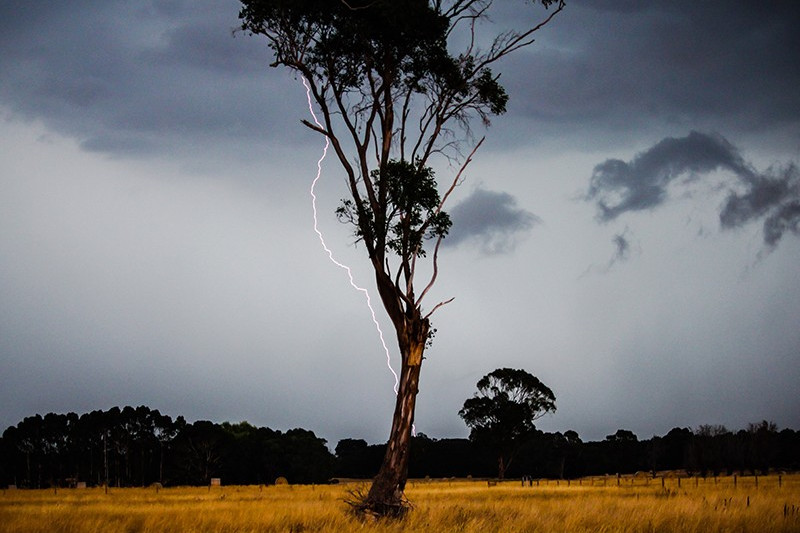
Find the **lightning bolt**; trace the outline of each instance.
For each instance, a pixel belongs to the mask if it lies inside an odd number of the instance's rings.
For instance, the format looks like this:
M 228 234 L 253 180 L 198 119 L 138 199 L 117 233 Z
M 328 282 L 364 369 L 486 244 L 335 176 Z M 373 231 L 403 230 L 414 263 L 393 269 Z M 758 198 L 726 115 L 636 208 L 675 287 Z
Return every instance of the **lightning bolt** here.
M 390 353 L 384 338 L 382 330 L 376 316 L 369 293 L 366 289 L 356 284 L 351 270 L 348 266 L 336 260 L 332 252 L 327 246 L 322 233 L 318 228 L 317 201 L 317 197 L 315 193 L 315 188 L 322 175 L 322 165 L 323 161 L 326 157 L 330 142 L 326 135 L 323 152 L 317 163 L 317 174 L 311 185 L 310 192 L 312 199 L 314 230 L 318 236 L 321 244 L 324 250 L 333 264 L 346 271 L 351 286 L 356 290 L 364 294 L 367 306 L 371 314 L 372 319 L 377 331 L 386 356 L 387 366 L 395 379 L 394 388 L 395 395 L 398 392 L 399 380 L 398 376 L 392 367 Z M 303 77 L 302 82 L 305 87 L 309 111 L 315 123 L 319 128 L 323 129 L 322 125 L 319 121 L 313 107 L 310 87 L 306 79 Z

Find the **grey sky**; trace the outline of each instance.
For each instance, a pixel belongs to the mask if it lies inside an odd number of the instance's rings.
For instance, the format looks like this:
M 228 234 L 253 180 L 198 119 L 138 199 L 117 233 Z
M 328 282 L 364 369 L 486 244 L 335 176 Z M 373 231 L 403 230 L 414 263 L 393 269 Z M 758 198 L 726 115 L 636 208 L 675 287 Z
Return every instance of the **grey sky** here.
M 795 390 L 800 378 L 799 178 L 800 144 L 800 61 L 800 8 L 797 3 L 573 1 L 532 46 L 499 66 L 510 99 L 508 114 L 496 118 L 450 205 L 455 225 L 441 256 L 436 299 L 456 298 L 434 316 L 438 333 L 423 370 L 416 426 L 434 438 L 468 434 L 456 413 L 481 376 L 498 367 L 526 368 L 555 391 L 559 411 L 538 423 L 546 431 L 574 429 L 585 439 L 597 439 L 626 427 L 644 438 L 677 427 L 720 423 L 734 429 L 764 418 L 800 429 L 800 405 Z M 286 72 L 270 68 L 265 42 L 236 33 L 238 2 L 159 0 L 140 2 L 85 0 L 66 4 L 34 1 L 0 3 L 0 409 L 0 427 L 29 415 L 143 404 L 190 419 L 244 420 L 277 428 L 305 427 L 332 441 L 351 436 L 377 442 L 389 435 L 393 380 L 361 294 L 351 289 L 344 274 L 327 260 L 312 229 L 309 191 L 323 143 L 299 123 L 308 116 L 302 85 Z M 372 288 L 366 258 L 332 213 L 346 192 L 336 163 L 328 159 L 318 190 L 322 229 L 337 258 L 352 265 L 357 282 Z M 499 28 L 521 18 L 531 6 L 503 1 L 495 20 Z M 436 174 L 443 184 L 454 170 L 443 163 Z

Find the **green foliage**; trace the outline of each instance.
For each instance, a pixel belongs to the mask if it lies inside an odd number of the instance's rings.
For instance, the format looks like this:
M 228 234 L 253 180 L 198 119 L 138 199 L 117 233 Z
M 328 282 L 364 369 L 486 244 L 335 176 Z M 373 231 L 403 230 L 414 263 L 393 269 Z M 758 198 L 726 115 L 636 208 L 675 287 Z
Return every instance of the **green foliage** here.
M 377 80 L 392 88 L 403 87 L 419 93 L 445 88 L 454 97 L 469 99 L 475 98 L 493 114 L 504 113 L 507 95 L 488 68 L 475 69 L 476 57 L 471 54 L 454 57 L 447 50 L 447 36 L 456 20 L 426 0 L 378 0 L 369 2 L 363 9 L 351 9 L 343 2 L 332 0 L 244 0 L 239 16 L 245 31 L 270 37 L 270 46 L 275 56 L 274 66 L 283 65 L 300 70 L 305 75 L 314 74 L 316 78 L 332 85 L 338 90 L 357 89 L 366 83 Z
M 446 236 L 451 224 L 450 216 L 445 212 L 439 210 L 440 200 L 433 169 L 415 166 L 406 161 L 390 160 L 382 170 L 374 170 L 371 175 L 376 195 L 382 187 L 387 191 L 387 210 L 383 218 L 384 228 L 375 228 L 377 220 L 367 201 L 362 202 L 361 213 L 366 213 L 366 220 L 361 220 L 353 200 L 344 199 L 335 212 L 340 221 L 353 224 L 355 238 L 362 241 L 366 235 L 386 235 L 386 247 L 403 258 L 411 255 L 424 256 L 423 240 Z
M 393 74 L 404 72 L 410 76 L 423 70 L 431 51 L 439 49 L 448 21 L 431 10 L 426 0 L 412 0 L 401 2 L 380 1 L 372 3 L 368 9 L 351 10 L 343 2 L 327 0 L 245 0 L 239 16 L 242 21 L 242 29 L 255 34 L 275 33 L 278 38 L 269 44 L 275 53 L 275 63 L 297 68 L 295 52 L 301 52 L 304 64 L 326 76 L 335 84 L 345 87 L 357 87 L 364 81 L 366 72 L 375 68 Z

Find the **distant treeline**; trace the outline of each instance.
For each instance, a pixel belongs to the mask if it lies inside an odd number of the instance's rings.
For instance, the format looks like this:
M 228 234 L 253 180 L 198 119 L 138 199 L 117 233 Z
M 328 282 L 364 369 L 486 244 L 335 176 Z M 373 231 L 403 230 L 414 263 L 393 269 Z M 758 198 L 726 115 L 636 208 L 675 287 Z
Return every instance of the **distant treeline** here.
M 166 485 L 205 485 L 214 477 L 223 478 L 226 484 L 267 484 L 282 476 L 296 483 L 319 483 L 328 481 L 334 469 L 334 457 L 327 448 L 326 441 L 303 429 L 295 429 L 284 432 L 253 426 L 245 422 L 235 424 L 200 421 L 188 424 L 182 416 L 175 419 L 143 406 L 118 408 L 79 415 L 74 413 L 38 415 L 27 418 L 4 432 L 0 444 L 0 483 L 34 488 L 85 482 L 89 485 L 144 486 L 159 483 Z
M 378 471 L 385 445 L 370 445 L 362 439 L 342 439 L 331 454 L 325 440 L 302 428 L 284 432 L 242 423 L 186 422 L 182 416 L 175 419 L 144 406 L 119 408 L 82 414 L 48 414 L 29 417 L 4 432 L 0 441 L 0 484 L 34 488 L 70 485 L 81 481 L 93 485 L 127 486 L 168 485 L 206 485 L 213 478 L 221 478 L 224 484 L 270 484 L 282 476 L 292 483 L 324 483 L 333 478 L 369 478 Z M 764 421 L 734 433 L 721 426 L 701 426 L 695 430 L 677 427 L 664 436 L 640 441 L 631 431 L 621 430 L 599 442 L 582 442 L 576 432 L 539 433 L 519 451 L 507 471 L 507 477 L 575 478 L 589 475 L 684 470 L 690 474 L 763 473 L 773 469 L 800 470 L 800 432 L 789 429 L 779 430 L 774 424 Z M 433 439 L 421 434 L 413 438 L 409 477 L 492 477 L 498 473 L 494 450 L 483 448 L 467 439 Z

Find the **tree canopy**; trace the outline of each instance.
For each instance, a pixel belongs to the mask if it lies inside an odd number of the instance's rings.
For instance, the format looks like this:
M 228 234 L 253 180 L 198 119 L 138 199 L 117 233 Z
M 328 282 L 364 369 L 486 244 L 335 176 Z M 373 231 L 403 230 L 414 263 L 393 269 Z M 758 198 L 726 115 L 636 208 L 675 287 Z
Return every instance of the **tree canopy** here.
M 423 254 L 424 241 L 432 238 L 436 244 L 446 235 L 451 223 L 442 206 L 462 175 L 460 171 L 440 195 L 430 161 L 437 154 L 466 165 L 471 158 L 462 152 L 463 141 L 471 138 L 471 120 L 477 118 L 487 125 L 491 116 L 505 113 L 508 96 L 491 67 L 502 57 L 533 42 L 531 35 L 564 7 L 563 0 L 540 0 L 545 7 L 557 4 L 543 21 L 519 31 L 502 32 L 481 48 L 476 34 L 479 23 L 486 17 L 492 4 L 491 0 L 355 0 L 349 1 L 313 0 L 243 0 L 240 15 L 243 30 L 266 38 L 275 58 L 271 66 L 285 66 L 301 75 L 309 83 L 309 90 L 323 117 L 319 125 L 305 120 L 304 125 L 328 137 L 347 177 L 350 195 L 336 212 L 340 219 L 353 224 L 355 237 L 364 244 L 380 281 L 403 278 L 403 282 L 385 283 L 380 292 L 393 322 L 421 303 L 412 290 L 416 258 Z M 448 50 L 452 35 L 461 33 L 468 44 L 457 55 Z M 394 272 L 388 272 L 387 254 L 399 257 Z
M 470 439 L 495 449 L 498 457 L 498 476 L 503 479 L 505 471 L 510 465 L 516 453 L 523 444 L 534 435 L 536 430 L 534 422 L 545 414 L 556 410 L 554 393 L 536 377 L 521 369 L 500 368 L 481 378 L 477 383 L 478 393 L 465 401 L 459 415 L 471 429 Z

